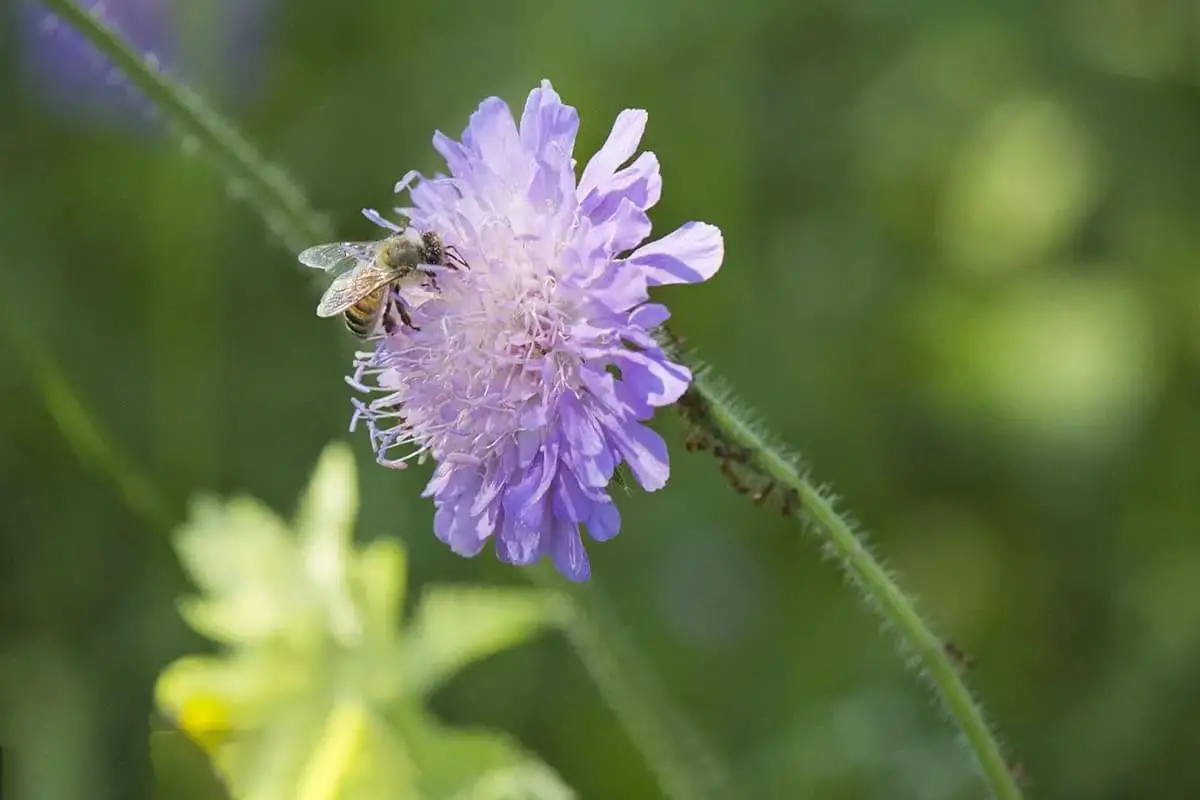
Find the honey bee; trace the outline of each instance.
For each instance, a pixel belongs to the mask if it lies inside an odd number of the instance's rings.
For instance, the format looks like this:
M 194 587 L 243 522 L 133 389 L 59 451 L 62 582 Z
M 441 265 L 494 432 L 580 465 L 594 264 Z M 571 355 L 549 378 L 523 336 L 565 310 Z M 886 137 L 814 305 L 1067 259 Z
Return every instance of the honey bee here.
M 426 267 L 448 266 L 456 269 L 466 264 L 435 232 L 418 233 L 410 229 L 394 234 L 380 241 L 360 242 L 337 242 L 313 246 L 300 253 L 297 259 L 306 266 L 335 273 L 335 277 L 318 304 L 316 314 L 324 319 L 342 313 L 346 328 L 355 336 L 363 340 L 375 337 L 381 324 L 388 335 L 397 329 L 390 312 L 394 308 L 404 325 L 416 331 L 399 288 L 426 283 L 436 289 L 434 275 Z

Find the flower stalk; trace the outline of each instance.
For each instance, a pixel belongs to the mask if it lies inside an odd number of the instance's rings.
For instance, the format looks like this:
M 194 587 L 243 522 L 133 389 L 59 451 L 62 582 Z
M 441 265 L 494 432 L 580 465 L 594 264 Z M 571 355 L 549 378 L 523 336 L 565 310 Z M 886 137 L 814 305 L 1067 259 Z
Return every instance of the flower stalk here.
M 897 635 L 902 649 L 915 657 L 938 699 L 959 729 L 994 796 L 1000 800 L 1020 800 L 1017 779 L 985 717 L 961 677 L 961 669 L 971 662 L 955 645 L 941 639 L 921 615 L 914 600 L 908 596 L 871 551 L 864 537 L 838 509 L 829 491 L 814 484 L 804 464 L 773 445 L 724 387 L 717 384 L 702 366 L 696 370 L 694 383 L 678 404 L 688 429 L 687 449 L 710 452 L 719 460 L 721 471 L 736 491 L 751 496 L 756 503 L 774 503 L 785 516 L 797 518 L 821 539 L 822 549 L 838 563 L 849 583 L 861 592 L 865 601 Z M 697 365 L 697 358 L 686 355 L 681 341 L 664 328 L 659 332 L 666 349 L 682 363 Z
M 641 659 L 619 620 L 611 613 L 611 605 L 594 580 L 587 583 L 570 585 L 568 593 L 573 615 L 563 631 L 604 700 L 614 712 L 635 747 L 643 754 L 665 798 L 718 798 L 736 796 L 722 761 L 686 718 L 677 712 L 653 670 Z M 545 564 L 537 564 L 524 571 L 533 584 L 545 590 L 562 590 L 563 578 Z

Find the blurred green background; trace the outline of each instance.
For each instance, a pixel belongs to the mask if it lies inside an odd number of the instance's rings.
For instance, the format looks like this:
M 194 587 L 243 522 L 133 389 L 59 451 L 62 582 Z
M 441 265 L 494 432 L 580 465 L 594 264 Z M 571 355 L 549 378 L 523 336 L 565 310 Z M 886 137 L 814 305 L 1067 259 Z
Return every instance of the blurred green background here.
M 481 98 L 499 94 L 516 107 L 543 76 L 581 113 L 580 163 L 600 145 L 622 107 L 650 110 L 645 147 L 659 154 L 665 182 L 655 232 L 698 218 L 724 229 L 728 256 L 710 284 L 662 291 L 680 331 L 838 493 L 943 632 L 978 659 L 969 678 L 1038 798 L 1180 798 L 1200 796 L 1200 413 L 1200 7 L 1192 0 L 876 0 L 784 2 L 417 3 L 298 1 L 263 7 L 257 34 L 213 4 L 188 5 L 177 70 L 301 183 L 346 239 L 374 233 L 358 209 L 390 206 L 392 183 L 409 168 L 434 172 L 433 129 L 457 135 Z M 360 460 L 363 538 L 400 537 L 410 550 L 411 582 L 522 582 L 491 556 L 459 560 L 432 536 L 432 506 L 417 497 L 429 467 L 399 474 L 374 466 L 363 435 L 347 436 L 349 341 L 336 324 L 314 318 L 314 285 L 205 161 L 188 158 L 131 102 L 105 118 L 50 97 L 36 58 L 64 42 L 25 24 L 10 3 L 0 27 L 0 311 L 6 323 L 0 354 L 0 481 L 0 735 L 39 776 L 39 798 L 128 798 L 147 792 L 146 722 L 155 675 L 173 657 L 207 647 L 180 622 L 172 600 L 188 587 L 164 533 L 133 511 L 98 465 L 80 463 L 38 391 L 38 352 L 54 361 L 115 440 L 178 506 L 195 491 L 247 492 L 289 513 L 325 443 L 350 437 Z M 673 479 L 662 493 L 621 496 L 623 535 L 590 549 L 594 576 L 673 695 L 738 776 L 737 798 L 979 798 L 951 729 L 812 539 L 728 490 L 710 457 L 684 452 L 679 420 L 668 410 L 656 424 L 673 446 Z M 555 768 L 585 798 L 657 797 L 653 778 L 562 637 L 550 636 L 468 668 L 435 698 L 442 719 L 506 729 Z

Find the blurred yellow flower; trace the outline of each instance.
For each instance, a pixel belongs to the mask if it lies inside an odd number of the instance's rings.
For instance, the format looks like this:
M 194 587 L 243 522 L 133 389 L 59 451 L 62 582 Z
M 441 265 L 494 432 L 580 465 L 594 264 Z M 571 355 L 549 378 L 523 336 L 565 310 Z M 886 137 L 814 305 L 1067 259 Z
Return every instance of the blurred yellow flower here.
M 184 656 L 166 667 L 156 685 L 156 704 L 209 758 L 235 798 L 258 800 L 357 800 L 496 796 L 489 786 L 519 787 L 523 797 L 555 800 L 574 796 L 559 778 L 500 733 L 446 730 L 422 709 L 424 696 L 465 664 L 521 642 L 556 620 L 562 607 L 554 596 L 529 590 L 485 587 L 436 588 L 425 592 L 412 625 L 402 631 L 399 618 L 405 592 L 405 555 L 399 544 L 384 539 L 357 550 L 352 541 L 358 500 L 353 456 L 347 447 L 332 444 L 322 455 L 292 526 L 258 501 L 201 499 L 174 538 L 176 550 L 200 592 L 180 601 L 180 611 L 191 627 L 223 646 L 221 654 Z
M 223 739 L 224 732 L 228 729 L 229 717 L 226 705 L 220 698 L 210 695 L 199 694 L 192 697 L 182 698 L 176 721 L 177 726 L 195 742 L 211 755 Z

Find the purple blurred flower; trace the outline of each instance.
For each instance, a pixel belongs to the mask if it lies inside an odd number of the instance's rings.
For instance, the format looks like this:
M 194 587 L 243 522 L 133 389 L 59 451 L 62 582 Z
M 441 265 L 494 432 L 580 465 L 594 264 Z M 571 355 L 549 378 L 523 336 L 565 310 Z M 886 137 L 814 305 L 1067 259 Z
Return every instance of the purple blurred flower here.
M 367 404 L 356 400 L 355 422 L 366 419 L 379 463 L 397 468 L 418 454 L 430 454 L 438 465 L 423 495 L 435 499 L 435 534 L 457 554 L 474 557 L 493 538 L 499 559 L 524 566 L 548 554 L 559 571 L 572 580 L 585 580 L 591 572 L 578 525 L 601 542 L 617 534 L 621 519 L 606 489 L 622 461 L 646 491 L 661 489 L 669 476 L 667 450 L 662 438 L 644 424 L 658 407 L 673 403 L 689 385 L 691 372 L 668 359 L 649 332 L 669 317 L 666 307 L 648 301 L 647 286 L 705 281 L 717 271 L 724 255 L 721 232 L 712 225 L 691 221 L 662 239 L 642 245 L 652 227 L 646 212 L 659 201 L 662 185 L 657 158 L 649 151 L 622 167 L 635 154 L 647 120 L 646 111 L 626 110 L 618 116 L 609 138 L 576 180 L 572 154 L 579 116 L 545 82 L 529 96 L 518 127 L 506 103 L 495 97 L 481 103 L 458 143 L 438 132 L 432 141 L 452 172 L 411 185 L 415 172 L 395 187 L 409 191 L 413 208 L 397 208 L 417 229 L 438 231 L 470 267 L 438 274 L 438 293 L 413 309 L 414 330 L 403 328 L 378 342 L 374 353 L 359 353 L 351 384 L 360 391 L 384 393 Z M 398 229 L 371 209 L 363 212 L 380 226 Z
M 196 4 L 185 0 L 78 0 L 79 4 L 120 35 L 134 49 L 211 94 L 229 88 L 244 96 L 257 83 L 254 74 L 270 3 L 265 0 L 221 0 Z M 83 35 L 35 0 L 24 0 L 19 5 L 24 60 L 30 85 L 41 102 L 57 112 L 127 125 L 139 123 L 130 110 L 152 111 L 151 107 L 120 70 L 89 43 Z

